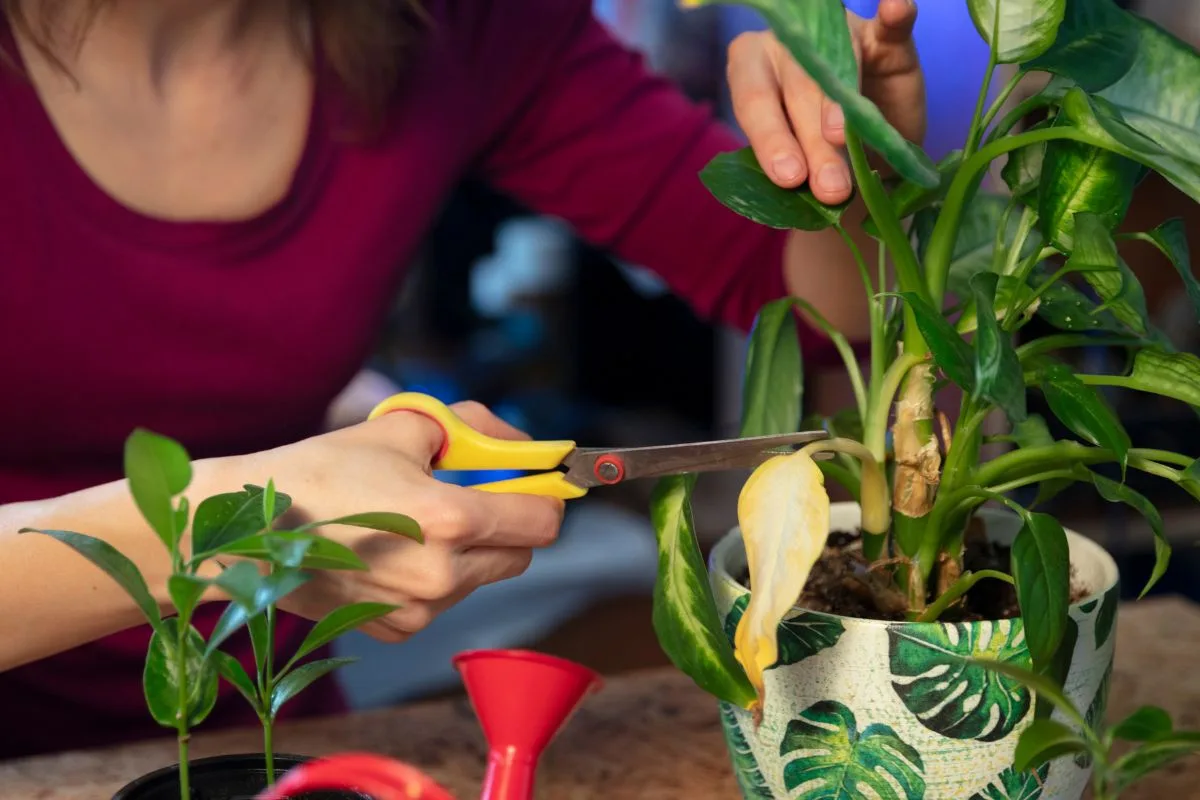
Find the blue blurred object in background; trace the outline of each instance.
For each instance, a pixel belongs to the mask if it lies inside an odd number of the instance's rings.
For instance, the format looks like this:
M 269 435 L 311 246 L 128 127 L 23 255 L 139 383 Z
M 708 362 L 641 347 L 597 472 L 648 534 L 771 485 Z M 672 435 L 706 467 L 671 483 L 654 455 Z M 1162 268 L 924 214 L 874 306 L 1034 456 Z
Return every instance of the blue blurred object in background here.
M 935 160 L 962 146 L 970 130 L 971 118 L 988 62 L 989 50 L 979 36 L 969 15 L 966 3 L 928 0 L 918 0 L 918 19 L 914 33 L 926 78 L 929 126 L 924 148 Z M 739 7 L 721 7 L 721 40 L 726 44 L 743 31 L 764 29 L 765 25 L 755 12 Z M 874 17 L 879 0 L 846 0 L 846 7 L 863 17 Z

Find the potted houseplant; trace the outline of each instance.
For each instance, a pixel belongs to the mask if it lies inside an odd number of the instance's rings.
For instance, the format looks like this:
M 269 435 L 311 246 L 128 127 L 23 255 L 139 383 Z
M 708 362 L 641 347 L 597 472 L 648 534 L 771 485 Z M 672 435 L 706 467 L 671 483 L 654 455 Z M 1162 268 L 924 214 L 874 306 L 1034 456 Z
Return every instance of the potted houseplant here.
M 1089 779 L 1095 752 L 1039 764 L 1013 763 L 1017 742 L 1035 721 L 1075 722 L 1016 677 L 975 662 L 985 657 L 1059 686 L 1092 725 L 1103 721 L 1119 594 L 1116 564 L 1101 548 L 1035 507 L 1073 481 L 1090 483 L 1105 500 L 1127 504 L 1145 516 L 1155 534 L 1156 566 L 1146 590 L 1164 573 L 1170 555 L 1158 510 L 1123 479 L 1133 469 L 1162 477 L 1200 498 L 1200 469 L 1190 456 L 1135 447 L 1101 390 L 1109 386 L 1155 394 L 1200 407 L 1200 358 L 1178 350 L 1148 321 L 1141 287 L 1117 250 L 1124 237 L 1148 241 L 1175 263 L 1189 296 L 1200 306 L 1181 223 L 1173 220 L 1148 233 L 1116 234 L 1139 180 L 1152 170 L 1200 201 L 1200 54 L 1165 31 L 1105 0 L 965 0 L 992 58 L 967 142 L 937 165 L 893 128 L 861 93 L 842 0 L 741 0 L 764 16 L 781 42 L 845 115 L 848 157 L 868 219 L 846 219 L 848 204 L 827 207 L 805 189 L 783 190 L 766 178 L 749 149 L 720 155 L 701 172 L 701 181 L 729 209 L 773 228 L 837 229 L 856 252 L 872 323 L 869 360 L 860 368 L 847 341 L 802 299 L 781 299 L 763 308 L 751 336 L 743 395 L 742 435 L 777 433 L 822 423 L 832 437 L 766 463 L 752 475 L 739 497 L 739 526 L 714 547 L 707 570 L 694 537 L 690 500 L 696 475 L 663 479 L 651 503 L 661 551 L 653 619 L 661 644 L 676 665 L 717 698 L 741 791 L 746 798 L 1077 798 Z M 854 388 L 855 406 L 828 420 L 803 421 L 796 311 L 825 332 L 842 353 Z M 1123 348 L 1131 361 L 1122 375 L 1080 374 L 1065 359 L 1086 347 Z M 1051 75 L 1046 87 L 1009 114 L 1001 113 L 1018 80 L 1034 72 Z M 879 244 L 879 265 L 868 264 L 844 227 L 861 224 Z M 991 75 L 998 64 L 1016 64 L 1017 74 L 989 105 Z M 962 390 L 954 421 L 933 406 L 942 385 Z M 1062 437 L 1026 403 L 1030 391 L 1041 394 Z M 830 505 L 826 480 L 845 486 L 855 501 Z M 1008 434 L 985 437 L 985 421 L 1006 417 Z M 983 188 L 991 167 L 1003 166 L 1000 191 Z M 983 445 L 994 440 L 1014 447 L 984 460 Z M 1038 497 L 1022 506 L 1011 495 L 1017 489 L 1036 490 Z M 1021 132 L 1018 123 L 1039 110 L 1046 119 Z M 1057 331 L 1039 336 L 1028 333 L 1033 318 Z M 869 158 L 886 163 L 894 177 L 881 178 Z
M 397 606 L 375 603 L 354 604 L 335 609 L 315 625 L 297 651 L 284 659 L 275 652 L 275 620 L 278 601 L 308 581 L 313 570 L 339 569 L 364 570 L 368 567 L 352 550 L 315 532 L 323 526 L 348 525 L 393 532 L 422 542 L 419 526 L 408 516 L 384 512 L 364 513 L 280 530 L 275 527 L 291 506 L 291 497 L 276 490 L 273 481 L 205 498 L 193 507 L 185 493 L 192 480 L 191 459 L 179 442 L 139 428 L 126 441 L 124 455 L 126 482 L 139 511 L 170 554 L 172 569 L 167 585 L 172 613 L 164 614 L 136 565 L 106 542 L 82 533 L 57 530 L 22 530 L 54 537 L 110 575 L 131 597 L 153 629 L 142 678 L 148 709 L 158 723 L 177 732 L 179 763 L 139 778 L 117 793 L 116 800 L 156 800 L 178 796 L 183 800 L 229 800 L 251 796 L 273 783 L 278 774 L 305 759 L 295 756 L 276 756 L 272 737 L 274 720 L 281 706 L 315 681 L 353 659 L 333 658 L 301 663 L 303 658 L 343 633 L 393 611 Z M 215 705 L 219 678 L 227 680 L 252 704 L 263 725 L 264 753 L 207 758 L 191 763 L 187 754 L 191 731 L 202 723 Z M 254 679 L 239 661 L 219 648 L 242 627 L 248 627 L 255 654 Z M 229 599 L 208 640 L 191 624 L 195 610 L 203 601 Z M 356 793 L 329 796 L 356 799 Z

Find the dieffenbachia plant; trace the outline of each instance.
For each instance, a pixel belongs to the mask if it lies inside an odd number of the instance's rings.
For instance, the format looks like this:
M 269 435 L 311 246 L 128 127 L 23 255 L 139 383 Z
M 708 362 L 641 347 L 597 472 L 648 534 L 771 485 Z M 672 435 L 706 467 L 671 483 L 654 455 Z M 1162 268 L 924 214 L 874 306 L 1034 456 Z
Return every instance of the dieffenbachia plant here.
M 1074 758 L 1078 764 L 1092 766 L 1092 800 L 1115 800 L 1138 781 L 1184 757 L 1200 751 L 1200 731 L 1176 730 L 1170 714 L 1158 706 L 1142 706 L 1115 724 L 1107 725 L 1101 714 L 1082 713 L 1054 681 L 1045 676 L 1011 663 L 990 659 L 968 659 L 973 663 L 1000 673 L 1023 684 L 1054 709 L 1074 728 L 1052 717 L 1037 719 L 1022 731 L 1014 752 L 1013 774 L 1019 775 L 1061 758 Z
M 1195 307 L 1200 300 L 1181 221 L 1173 220 L 1145 233 L 1118 234 L 1138 182 L 1153 170 L 1192 199 L 1200 200 L 1200 54 L 1168 32 L 1103 0 L 964 0 L 992 56 L 964 147 L 937 163 L 899 134 L 857 89 L 857 68 L 842 0 L 740 0 L 761 14 L 798 63 L 845 112 L 848 159 L 869 217 L 845 221 L 848 204 L 824 206 L 805 188 L 787 191 L 772 184 L 749 149 L 718 155 L 699 176 L 715 197 L 737 214 L 777 229 L 836 230 L 853 251 L 866 291 L 871 327 L 869 356 L 861 367 L 848 341 L 802 298 L 783 298 L 762 308 L 751 336 L 743 390 L 742 435 L 772 434 L 823 423 L 832 438 L 805 448 L 836 453 L 813 469 L 766 467 L 772 480 L 793 486 L 789 503 L 780 487 L 756 495 L 776 499 L 747 510 L 748 484 L 739 505 L 754 598 L 767 591 L 754 620 L 747 609 L 733 644 L 722 630 L 694 533 L 690 502 L 695 475 L 665 479 L 656 489 L 652 510 L 661 553 L 653 619 L 661 644 L 676 665 L 712 695 L 746 709 L 760 705 L 762 660 L 773 655 L 771 618 L 794 602 L 816 554 L 795 541 L 765 543 L 768 537 L 826 536 L 821 517 L 794 513 L 828 505 L 822 477 L 845 486 L 862 506 L 863 553 L 872 563 L 860 580 L 879 608 L 922 621 L 937 620 L 982 579 L 1014 584 L 1034 669 L 1051 674 L 1058 670 L 1071 588 L 1067 536 L 1053 517 L 1016 504 L 1011 491 L 1036 485 L 1040 502 L 1073 482 L 1089 482 L 1105 500 L 1127 504 L 1146 516 L 1156 536 L 1156 564 L 1147 589 L 1164 574 L 1170 553 L 1157 509 L 1123 480 L 1131 468 L 1169 480 L 1200 499 L 1200 468 L 1191 456 L 1135 447 L 1101 389 L 1115 387 L 1156 394 L 1200 408 L 1200 357 L 1179 351 L 1148 319 L 1143 290 L 1118 251 L 1118 243 L 1135 238 L 1156 247 L 1174 264 Z M 829 420 L 804 421 L 795 311 L 801 311 L 837 345 L 853 383 L 855 405 Z M 1005 502 L 1023 521 L 1008 571 L 965 572 L 964 535 L 975 510 L 989 501 Z M 1128 370 L 1119 375 L 1078 373 L 1060 355 L 1090 347 L 1123 348 L 1131 356 Z M 984 422 L 998 410 L 1008 419 L 1013 450 L 981 462 Z M 934 390 L 947 381 L 962 389 L 956 424 L 934 408 Z M 861 223 L 880 246 L 879 264 L 868 265 L 844 225 Z M 1047 422 L 1027 409 L 1027 391 L 1037 390 L 1070 438 L 1055 439 Z M 1048 77 L 1043 90 L 1002 114 L 1019 81 L 1036 72 Z M 995 67 L 1015 64 L 1015 76 L 990 99 Z M 1006 191 L 988 192 L 982 186 L 993 165 L 1001 166 Z M 868 150 L 889 165 L 895 177 L 884 181 L 868 162 Z M 1057 331 L 1040 337 L 1025 327 L 1035 318 Z M 1119 465 L 1119 480 L 1094 470 L 1105 463 Z M 1025 131 L 1017 126 L 1038 111 L 1046 118 Z M 719 0 L 685 0 L 685 5 L 713 5 Z
M 105 572 L 131 597 L 153 630 L 142 679 L 149 713 L 160 725 L 177 731 L 181 799 L 191 799 L 188 763 L 189 732 L 204 721 L 216 705 L 219 672 L 245 694 L 249 678 L 239 662 L 218 648 L 248 622 L 259 668 L 259 684 L 250 687 L 263 724 L 268 764 L 271 760 L 271 725 L 281 704 L 346 660 L 331 659 L 295 666 L 298 660 L 338 635 L 396 608 L 377 604 L 358 604 L 334 610 L 314 627 L 296 655 L 278 672 L 272 671 L 276 603 L 311 579 L 311 570 L 365 570 L 368 566 L 349 548 L 312 531 L 322 526 L 341 524 L 392 532 L 423 541 L 417 524 L 407 516 L 386 512 L 367 513 L 280 530 L 271 527 L 292 505 L 289 496 L 276 492 L 272 480 L 264 487 L 246 485 L 242 491 L 217 494 L 198 502 L 193 515 L 186 491 L 193 478 L 192 460 L 178 441 L 138 428 L 125 440 L 124 459 L 126 482 L 138 510 L 170 554 L 169 608 L 161 608 L 137 566 L 107 541 L 72 531 L 23 529 L 21 533 L 42 533 L 63 542 Z M 194 613 L 204 598 L 216 592 L 231 598 L 207 640 L 192 623 Z M 212 561 L 220 570 L 201 569 Z

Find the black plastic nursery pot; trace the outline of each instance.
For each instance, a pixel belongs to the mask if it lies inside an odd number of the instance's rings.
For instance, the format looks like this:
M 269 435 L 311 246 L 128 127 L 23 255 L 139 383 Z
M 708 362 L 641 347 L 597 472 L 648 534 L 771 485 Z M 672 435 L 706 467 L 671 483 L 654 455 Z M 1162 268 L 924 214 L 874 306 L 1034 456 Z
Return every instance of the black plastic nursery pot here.
M 253 800 L 267 786 L 265 759 L 263 753 L 220 756 L 196 759 L 189 762 L 189 777 L 192 800 Z M 112 800 L 180 800 L 180 789 L 177 763 L 138 778 L 117 792 Z M 340 791 L 323 791 L 298 794 L 292 800 L 372 800 L 367 796 L 356 792 Z M 310 759 L 302 756 L 278 754 L 274 757 L 277 776 Z

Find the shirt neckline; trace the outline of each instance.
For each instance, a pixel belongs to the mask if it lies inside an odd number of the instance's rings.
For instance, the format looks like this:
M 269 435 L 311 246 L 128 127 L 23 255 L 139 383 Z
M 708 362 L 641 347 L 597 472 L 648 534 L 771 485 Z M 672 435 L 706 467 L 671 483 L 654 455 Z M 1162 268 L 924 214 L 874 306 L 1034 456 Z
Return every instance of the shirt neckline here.
M 284 196 L 258 214 L 239 220 L 175 220 L 152 216 L 125 205 L 105 191 L 76 160 L 44 106 L 36 86 L 28 79 L 26 65 L 7 17 L 0 12 L 0 45 L 11 62 L 9 79 L 0 81 L 14 88 L 12 101 L 18 105 L 17 125 L 25 130 L 24 143 L 35 155 L 30 161 L 34 186 L 54 195 L 43 197 L 46 203 L 69 203 L 81 211 L 88 222 L 117 237 L 130 238 L 161 248 L 178 249 L 204 247 L 243 249 L 259 247 L 291 227 L 315 200 L 332 152 L 325 87 L 328 81 L 318 37 L 314 37 L 314 76 L 305 143 Z M 35 173 L 41 169 L 50 171 L 50 181 Z

